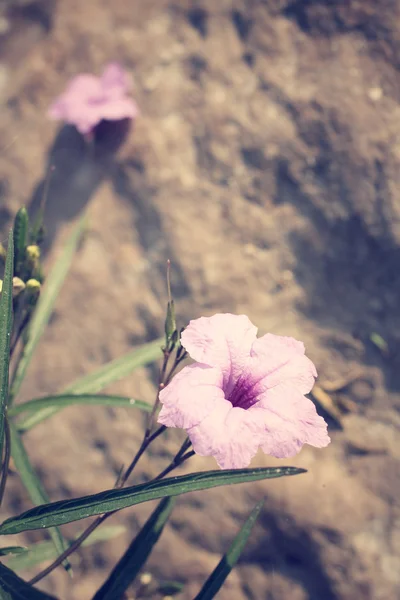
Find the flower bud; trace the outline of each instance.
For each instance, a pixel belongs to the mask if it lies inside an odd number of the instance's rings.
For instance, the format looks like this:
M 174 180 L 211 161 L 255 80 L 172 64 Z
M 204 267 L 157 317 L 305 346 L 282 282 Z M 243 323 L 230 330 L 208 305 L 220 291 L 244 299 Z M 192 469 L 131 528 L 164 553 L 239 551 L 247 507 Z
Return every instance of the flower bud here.
M 175 337 L 176 327 L 175 309 L 173 300 L 168 301 L 167 313 L 165 323 L 166 344 L 168 347 L 171 341 L 175 346 L 173 338 Z
M 31 262 L 37 262 L 40 258 L 40 248 L 36 245 L 30 245 L 26 247 L 26 251 L 27 259 Z
M 151 574 L 147 572 L 144 572 L 140 577 L 140 581 L 141 585 L 146 586 L 147 586 L 152 582 L 153 578 Z
M 0 242 L 0 265 L 4 265 L 6 260 L 6 250 L 2 244 Z
M 13 286 L 12 290 L 13 298 L 16 298 L 25 288 L 26 287 L 24 282 L 20 278 L 15 276 L 14 278 L 13 276 Z
M 27 297 L 28 302 L 33 305 L 37 303 L 36 302 L 40 293 L 41 285 L 39 281 L 35 279 L 32 278 L 27 281 L 25 285 L 25 289 Z
M 36 279 L 40 269 L 40 248 L 36 244 L 32 244 L 26 247 L 26 261 L 28 272 L 28 277 L 34 278 Z

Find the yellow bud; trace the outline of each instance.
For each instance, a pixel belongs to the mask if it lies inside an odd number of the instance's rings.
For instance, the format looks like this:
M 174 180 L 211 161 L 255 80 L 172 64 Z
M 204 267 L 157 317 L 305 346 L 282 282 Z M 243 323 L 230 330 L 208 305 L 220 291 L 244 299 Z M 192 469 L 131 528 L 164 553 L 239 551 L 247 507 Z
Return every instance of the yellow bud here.
M 140 582 L 143 586 L 147 586 L 148 585 L 152 582 L 153 578 L 151 574 L 149 573 L 143 573 L 140 578 Z
M 39 294 L 40 290 L 40 283 L 41 282 L 36 279 L 28 279 L 28 280 L 25 285 L 25 290 L 31 294 Z
M 3 280 L 0 280 L 0 293 L 1 293 L 3 285 Z
M 26 253 L 27 257 L 31 262 L 35 262 L 39 260 L 40 256 L 40 248 L 36 245 L 28 245 L 26 249 Z
M 1 262 L 5 263 L 6 257 L 6 250 L 2 244 L 0 242 L 0 262 Z
M 26 283 L 25 287 L 25 291 L 27 298 L 28 303 L 33 307 L 36 303 L 40 293 L 41 285 L 39 281 L 35 279 L 31 278 Z
M 39 281 L 35 279 L 31 278 L 33 279 L 29 279 L 26 283 L 26 290 L 32 292 L 32 291 L 37 292 L 39 292 L 41 287 L 41 285 Z
M 13 298 L 16 298 L 25 288 L 25 283 L 18 277 L 13 277 Z

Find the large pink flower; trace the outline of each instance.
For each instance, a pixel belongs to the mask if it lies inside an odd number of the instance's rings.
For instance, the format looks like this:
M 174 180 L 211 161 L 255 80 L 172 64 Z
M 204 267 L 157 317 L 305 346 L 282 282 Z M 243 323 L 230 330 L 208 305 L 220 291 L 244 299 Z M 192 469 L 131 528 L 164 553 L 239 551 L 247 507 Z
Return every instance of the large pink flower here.
M 284 458 L 296 455 L 305 443 L 318 447 L 326 447 L 330 441 L 324 419 L 317 414 L 314 404 L 305 396 L 312 388 L 317 374 L 314 364 L 306 357 L 303 343 L 292 338 L 268 334 L 257 339 L 257 329 L 245 315 L 217 314 L 209 318 L 202 317 L 191 322 L 182 335 L 181 343 L 196 363 L 186 367 L 174 377 L 168 386 L 160 392 L 160 400 L 163 405 L 157 421 L 167 426 L 185 429 L 197 454 L 204 456 L 214 456 L 221 468 L 240 468 L 248 466 L 260 446 L 266 454 L 280 458 Z
M 138 113 L 137 105 L 129 96 L 130 84 L 129 77 L 118 63 L 110 63 L 99 78 L 91 74 L 80 74 L 72 79 L 64 93 L 57 98 L 49 109 L 49 117 L 55 120 L 61 120 L 69 124 L 73 124 L 83 134 L 88 134 L 101 120 L 111 120 L 134 119 Z

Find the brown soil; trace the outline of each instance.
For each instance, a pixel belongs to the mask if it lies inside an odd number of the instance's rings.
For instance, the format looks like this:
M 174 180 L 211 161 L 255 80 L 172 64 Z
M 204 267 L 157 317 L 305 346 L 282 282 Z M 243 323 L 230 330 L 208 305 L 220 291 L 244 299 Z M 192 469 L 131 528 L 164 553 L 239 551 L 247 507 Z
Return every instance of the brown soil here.
M 397 502 L 400 491 L 400 314 L 398 309 L 400 284 L 400 48 L 398 0 L 217 0 L 112 0 L 69 0 L 28 2 L 2 2 L 0 85 L 1 102 L 0 215 L 3 240 L 15 210 L 27 201 L 34 212 L 49 163 L 56 165 L 47 206 L 46 266 L 52 265 L 74 220 L 87 207 L 91 223 L 27 379 L 21 399 L 57 391 L 72 380 L 162 332 L 165 303 L 165 258 L 173 263 L 173 288 L 181 322 L 216 311 L 246 313 L 261 330 L 300 337 L 318 368 L 320 385 L 349 376 L 351 381 L 330 395 L 352 411 L 343 413 L 341 428 L 331 419 L 332 444 L 322 452 L 305 449 L 290 463 L 309 469 L 308 475 L 182 497 L 148 567 L 155 576 L 185 582 L 184 600 L 192 598 L 256 500 L 267 496 L 264 513 L 239 565 L 218 597 L 222 600 L 392 600 L 400 595 L 400 516 Z M 52 499 L 87 494 L 110 487 L 121 464 L 128 464 L 141 436 L 141 418 L 136 411 L 69 408 L 26 435 L 26 443 Z M 60 130 L 46 118 L 47 107 L 72 75 L 82 71 L 99 72 L 106 62 L 119 59 L 133 74 L 142 115 L 124 142 L 114 129 L 104 131 L 95 153 L 86 153 L 78 136 L 68 128 Z M 113 520 L 127 525 L 126 533 L 112 542 L 83 551 L 72 582 L 60 571 L 48 578 L 42 587 L 68 600 L 90 598 L 152 508 L 147 505 L 118 514 Z M 154 396 L 154 369 L 143 369 L 111 389 L 149 400 Z M 179 442 L 172 434 L 141 462 L 137 482 L 146 472 L 157 473 Z M 16 475 L 10 478 L 7 515 L 30 506 Z M 214 460 L 195 457 L 189 470 L 215 468 Z M 374 332 L 387 342 L 384 353 L 370 339 Z M 271 466 L 280 462 L 260 455 L 254 464 Z M 81 529 L 80 522 L 65 529 L 70 534 Z

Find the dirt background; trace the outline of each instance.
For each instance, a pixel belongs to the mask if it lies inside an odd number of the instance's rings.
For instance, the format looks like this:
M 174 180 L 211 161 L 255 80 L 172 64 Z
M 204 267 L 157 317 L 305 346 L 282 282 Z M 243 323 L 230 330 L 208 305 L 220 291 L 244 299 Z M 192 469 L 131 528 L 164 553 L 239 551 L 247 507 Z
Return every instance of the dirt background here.
M 1 4 L 0 35 L 0 140 L 1 231 L 3 238 L 16 210 L 26 202 L 34 212 L 49 163 L 55 166 L 47 207 L 46 267 L 50 267 L 77 216 L 87 208 L 90 225 L 23 389 L 20 400 L 60 390 L 66 383 L 162 332 L 165 301 L 165 258 L 171 258 L 173 289 L 181 322 L 216 311 L 246 313 L 263 333 L 269 331 L 301 338 L 319 371 L 319 385 L 349 377 L 349 382 L 330 395 L 344 407 L 340 426 L 331 419 L 332 444 L 325 450 L 304 449 L 291 464 L 310 469 L 305 476 L 182 496 L 148 566 L 154 576 L 185 582 L 182 600 L 191 600 L 257 499 L 266 496 L 265 510 L 239 565 L 219 595 L 220 600 L 392 600 L 400 595 L 400 439 L 400 312 L 400 2 L 396 0 L 235 0 L 112 0 L 70 0 L 26 2 L 10 0 Z M 69 408 L 25 436 L 27 447 L 52 499 L 86 494 L 111 487 L 121 463 L 129 463 L 141 437 L 141 417 L 134 409 Z M 47 121 L 46 109 L 71 76 L 83 71 L 98 73 L 109 60 L 120 60 L 134 77 L 141 117 L 122 145 L 115 129 L 104 132 L 94 153 L 87 152 L 76 132 Z M 152 508 L 148 505 L 118 514 L 112 522 L 126 524 L 126 533 L 112 541 L 83 551 L 72 582 L 60 570 L 41 585 L 64 599 L 90 599 Z M 156 445 L 140 464 L 135 480 L 160 471 L 179 442 L 179 433 Z M 143 369 L 111 389 L 116 392 L 150 400 L 154 394 L 155 369 Z M 30 506 L 15 474 L 10 479 L 7 516 Z M 214 460 L 195 457 L 189 470 L 215 468 Z M 280 462 L 259 455 L 254 464 L 271 466 Z M 378 333 L 388 345 L 382 351 L 370 339 Z M 81 529 L 81 522 L 64 529 L 70 535 Z M 37 532 L 28 539 L 43 539 Z

